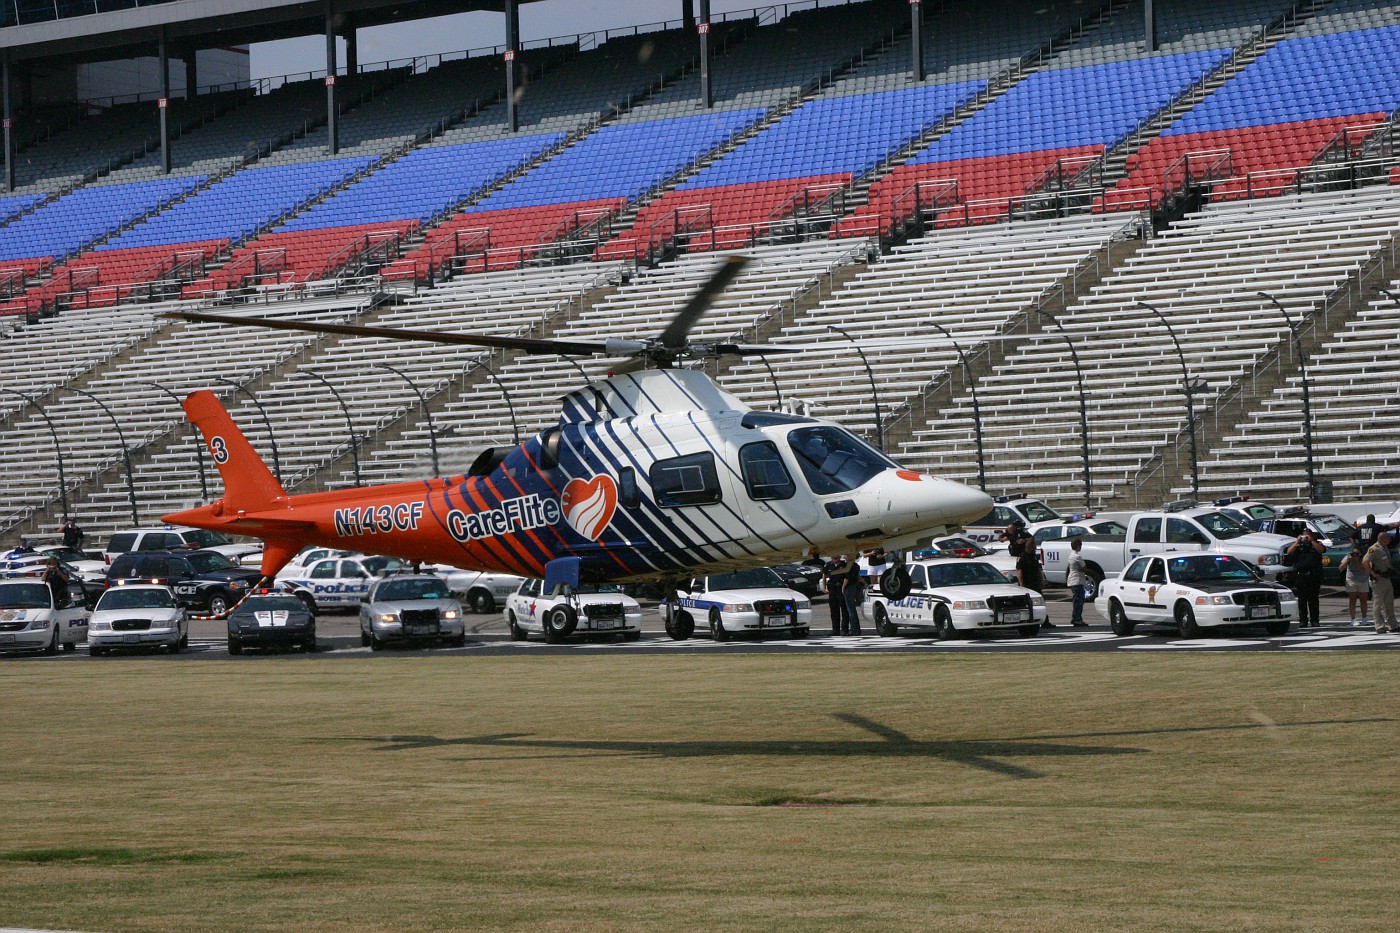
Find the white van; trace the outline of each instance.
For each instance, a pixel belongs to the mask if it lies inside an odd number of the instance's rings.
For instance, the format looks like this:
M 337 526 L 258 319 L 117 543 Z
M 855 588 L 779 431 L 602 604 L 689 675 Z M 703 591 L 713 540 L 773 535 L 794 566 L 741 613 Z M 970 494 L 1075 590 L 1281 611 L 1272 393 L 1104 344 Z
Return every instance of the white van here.
M 82 599 L 74 597 L 70 588 L 70 598 L 64 605 L 56 606 L 49 585 L 39 579 L 0 580 L 0 651 L 40 651 L 52 655 L 58 653 L 60 646 L 66 651 L 74 651 L 79 643 L 86 640 L 90 616 Z

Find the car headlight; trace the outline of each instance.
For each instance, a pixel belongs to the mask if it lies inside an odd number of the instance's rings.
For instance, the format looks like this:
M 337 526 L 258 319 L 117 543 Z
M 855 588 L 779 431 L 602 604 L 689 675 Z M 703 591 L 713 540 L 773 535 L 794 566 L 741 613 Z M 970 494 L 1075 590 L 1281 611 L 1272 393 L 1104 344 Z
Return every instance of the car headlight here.
M 231 581 L 229 584 L 229 590 L 244 590 L 249 588 L 250 584 L 246 581 Z
M 810 601 L 803 599 L 795 600 L 794 604 L 796 609 L 801 610 L 806 609 L 810 609 L 811 605 Z
M 108 621 L 95 621 L 90 623 L 90 630 L 95 631 L 111 631 L 111 623 Z
M 1271 566 L 1280 564 L 1281 557 L 1275 553 L 1274 555 L 1265 555 L 1261 557 L 1258 562 L 1261 566 Z
M 753 604 L 726 604 L 721 606 L 721 611 L 731 613 L 744 613 L 753 611 Z
M 459 618 L 460 613 L 456 610 L 449 610 L 451 609 L 441 611 L 441 618 L 444 620 L 455 620 Z
M 983 610 L 987 609 L 987 604 L 985 600 L 957 600 L 952 603 L 952 608 L 956 610 Z
M 374 616 L 374 621 L 382 623 L 396 623 L 398 620 L 396 615 L 392 613 L 381 613 Z
M 37 631 L 49 629 L 51 623 L 50 620 L 41 618 L 30 622 L 28 628 L 32 631 Z
M 1046 601 L 1044 597 L 1040 595 L 1031 595 L 1031 602 L 1032 606 L 1043 607 L 1046 605 Z
M 1198 596 L 1195 600 L 1195 604 L 1204 606 L 1213 605 L 1233 605 L 1233 598 L 1223 595 L 1216 595 L 1212 596 Z

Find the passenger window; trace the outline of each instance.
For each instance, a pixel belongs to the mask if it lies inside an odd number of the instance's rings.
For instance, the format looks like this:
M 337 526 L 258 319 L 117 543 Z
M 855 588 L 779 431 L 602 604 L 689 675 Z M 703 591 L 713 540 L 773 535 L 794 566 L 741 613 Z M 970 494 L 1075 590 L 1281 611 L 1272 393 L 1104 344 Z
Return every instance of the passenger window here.
M 1134 529 L 1133 543 L 1158 543 L 1161 539 L 1161 519 L 1156 517 L 1140 519 Z
M 721 501 L 721 492 L 713 455 L 707 451 L 699 453 L 657 461 L 649 469 L 649 478 L 658 505 L 665 507 L 676 507 L 711 504 Z
M 1147 558 L 1142 558 L 1133 562 L 1123 574 L 1122 577 L 1125 582 L 1142 582 L 1146 568 L 1149 562 Z
M 336 573 L 336 561 L 322 561 L 313 567 L 309 576 L 313 579 L 331 579 L 335 577 Z
M 1017 517 L 1015 513 L 1009 508 L 1002 506 L 998 506 L 993 508 L 994 524 L 1000 527 L 1004 527 L 1012 523 Z
M 342 562 L 341 571 L 344 578 L 360 579 L 364 578 L 368 575 L 359 566 L 351 562 Z
M 750 498 L 756 501 L 790 499 L 795 493 L 795 484 L 775 444 L 768 440 L 745 445 L 739 452 L 741 472 Z
M 1150 564 L 1146 576 L 1146 582 L 1156 584 L 1162 584 L 1166 583 L 1165 568 L 1161 559 L 1153 559 Z
M 622 506 L 629 509 L 636 508 L 640 505 L 640 493 L 637 483 L 635 470 L 631 467 L 624 467 L 619 470 L 618 479 L 619 501 Z
M 168 562 L 166 560 L 157 558 L 149 558 L 142 563 L 140 576 L 148 578 L 164 578 L 168 576 L 169 570 Z
M 921 565 L 915 565 L 911 572 L 911 584 L 913 589 L 923 589 L 927 587 L 927 576 L 925 568 Z
M 1167 523 L 1167 543 L 1194 543 L 1198 532 L 1189 522 L 1179 519 L 1169 519 Z
M 173 558 L 168 560 L 168 572 L 171 576 L 186 577 L 191 577 L 195 575 L 195 571 L 193 565 L 184 559 Z

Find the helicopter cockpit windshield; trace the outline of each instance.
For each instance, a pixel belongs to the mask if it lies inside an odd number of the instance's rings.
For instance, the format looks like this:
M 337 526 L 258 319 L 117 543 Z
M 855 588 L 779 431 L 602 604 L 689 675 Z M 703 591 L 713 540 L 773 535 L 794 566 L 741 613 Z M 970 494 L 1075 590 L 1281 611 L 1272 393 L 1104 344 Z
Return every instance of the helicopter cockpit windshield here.
M 848 492 L 858 488 L 885 470 L 898 467 L 895 463 L 845 430 L 830 425 L 797 428 L 788 434 L 788 440 L 809 486 L 814 494 L 821 495 Z

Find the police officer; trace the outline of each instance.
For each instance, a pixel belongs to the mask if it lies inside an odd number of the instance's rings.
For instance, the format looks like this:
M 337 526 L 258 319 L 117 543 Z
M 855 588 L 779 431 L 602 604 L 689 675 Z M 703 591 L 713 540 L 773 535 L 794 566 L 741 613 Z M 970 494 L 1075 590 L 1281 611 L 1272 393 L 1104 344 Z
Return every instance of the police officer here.
M 1311 529 L 1307 529 L 1289 546 L 1286 552 L 1292 559 L 1293 583 L 1299 606 L 1299 628 L 1319 627 L 1319 598 L 1322 579 L 1324 546 Z

